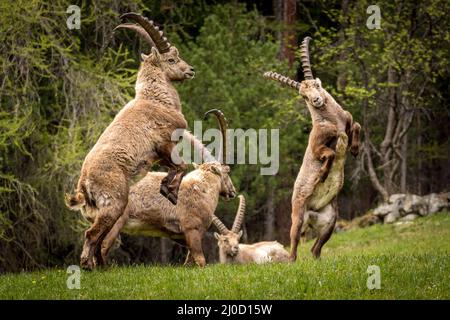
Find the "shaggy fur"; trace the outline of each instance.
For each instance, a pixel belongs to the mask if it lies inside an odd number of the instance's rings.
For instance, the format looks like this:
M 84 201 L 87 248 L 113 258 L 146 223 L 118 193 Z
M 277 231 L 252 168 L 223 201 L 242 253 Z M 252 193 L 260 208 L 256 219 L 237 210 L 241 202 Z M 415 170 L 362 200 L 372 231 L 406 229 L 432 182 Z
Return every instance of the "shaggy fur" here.
M 81 174 L 75 195 L 66 196 L 66 203 L 71 209 L 80 210 L 94 223 L 85 233 L 85 241 L 80 263 L 83 268 L 90 269 L 94 267 L 94 253 L 98 264 L 103 264 L 105 259 L 101 255 L 101 243 L 116 222 L 122 215 L 127 205 L 130 179 L 143 170 L 149 170 L 156 161 L 170 168 L 169 172 L 160 182 L 160 192 L 172 202 L 176 203 L 179 186 L 187 168 L 181 158 L 176 158 L 176 152 L 172 156 L 172 151 L 176 144 L 170 137 L 175 129 L 185 129 L 187 125 L 181 111 L 181 105 L 178 95 L 171 82 L 191 79 L 194 75 L 193 68 L 180 58 L 177 49 L 173 47 L 162 55 L 154 46 L 150 55 L 144 55 L 137 78 L 135 99 L 129 102 L 118 114 L 102 135 L 86 157 L 81 170 Z
M 110 249 L 121 231 L 130 234 L 157 237 L 167 237 L 179 243 L 186 244 L 189 250 L 188 260 L 193 259 L 197 265 L 202 266 L 206 263 L 202 248 L 203 235 L 209 227 L 218 203 L 219 196 L 223 196 L 225 199 L 234 198 L 236 193 L 229 174 L 229 167 L 216 162 L 210 162 L 196 166 L 195 170 L 187 174 L 181 184 L 179 192 L 179 202 L 175 207 L 171 203 L 156 191 L 165 173 L 154 172 L 150 173 L 130 189 L 128 204 L 123 216 L 121 216 L 103 242 L 102 247 L 102 255 L 106 257 Z

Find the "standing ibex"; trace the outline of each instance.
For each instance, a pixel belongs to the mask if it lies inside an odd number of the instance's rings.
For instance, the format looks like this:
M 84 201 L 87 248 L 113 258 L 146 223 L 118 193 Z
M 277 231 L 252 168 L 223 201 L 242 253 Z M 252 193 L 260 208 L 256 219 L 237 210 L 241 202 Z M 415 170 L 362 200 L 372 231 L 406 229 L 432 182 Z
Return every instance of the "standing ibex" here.
M 234 198 L 236 194 L 233 184 L 229 175 L 230 167 L 215 161 L 211 161 L 195 166 L 195 170 L 187 174 L 180 185 L 178 206 L 173 206 L 157 192 L 157 188 L 164 176 L 164 173 L 152 172 L 130 188 L 128 203 L 124 213 L 118 220 L 102 243 L 102 255 L 105 259 L 120 231 L 130 234 L 159 237 L 166 237 L 187 246 L 189 250 L 187 261 L 193 259 L 197 265 L 202 266 L 206 264 L 202 248 L 202 241 L 204 234 L 209 227 L 220 196 L 226 199 Z M 222 155 L 226 155 L 226 120 L 221 111 L 214 109 L 209 111 L 205 115 L 212 113 L 217 117 L 222 135 Z
M 307 210 L 317 211 L 319 216 L 326 217 L 327 223 L 320 223 L 321 229 L 318 237 L 311 251 L 316 258 L 320 257 L 322 247 L 330 237 L 333 231 L 338 212 L 337 203 L 337 196 L 343 184 L 343 174 L 345 159 L 345 151 L 348 146 L 355 157 L 359 151 L 359 135 L 361 127 L 357 122 L 353 122 L 352 116 L 349 112 L 344 110 L 322 86 L 319 78 L 314 79 L 311 70 L 308 45 L 311 38 L 306 36 L 301 46 L 301 59 L 305 80 L 299 83 L 288 78 L 272 72 L 266 72 L 265 76 L 297 89 L 305 100 L 312 119 L 313 126 L 300 170 L 295 183 L 292 198 L 292 223 L 290 235 L 291 241 L 291 249 L 290 260 L 295 262 L 297 255 L 297 249 L 300 238 L 300 232 L 305 219 L 310 214 L 304 215 Z
M 281 244 L 276 241 L 265 241 L 252 244 L 240 244 L 239 242 L 243 232 L 240 230 L 243 220 L 245 212 L 245 199 L 243 195 L 239 195 L 240 202 L 232 229 L 230 231 L 215 215 L 212 221 L 221 234 L 214 233 L 215 238 L 218 240 L 219 254 L 219 259 L 221 263 L 235 263 L 239 264 L 250 263 L 254 263 L 261 264 L 271 262 L 288 262 L 289 254 Z
M 180 111 L 180 101 L 178 95 L 171 82 L 194 78 L 193 68 L 180 58 L 177 49 L 169 44 L 164 36 L 152 22 L 134 12 L 121 16 L 135 21 L 141 26 L 128 24 L 119 26 L 133 29 L 143 36 L 152 47 L 150 55 L 144 55 L 136 81 L 136 96 L 118 113 L 113 121 L 102 134 L 85 159 L 75 195 L 66 196 L 66 204 L 73 209 L 81 209 L 83 213 L 94 224 L 85 232 L 85 240 L 80 263 L 83 268 L 92 269 L 94 265 L 94 254 L 99 265 L 104 263 L 101 253 L 101 243 L 119 217 L 121 217 L 127 205 L 130 179 L 144 169 L 149 169 L 154 162 L 159 160 L 161 164 L 169 167 L 169 172 L 161 181 L 160 192 L 175 204 L 177 200 L 178 189 L 187 167 L 177 153 L 172 151 L 177 144 L 170 139 L 175 129 L 184 129 L 188 125 Z

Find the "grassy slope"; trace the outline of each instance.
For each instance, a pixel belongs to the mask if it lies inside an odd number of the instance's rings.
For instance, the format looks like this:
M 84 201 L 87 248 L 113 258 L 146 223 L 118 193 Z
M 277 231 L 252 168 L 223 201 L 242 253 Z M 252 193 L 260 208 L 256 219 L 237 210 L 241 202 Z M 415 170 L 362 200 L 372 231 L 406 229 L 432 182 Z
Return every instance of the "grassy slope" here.
M 300 258 L 295 264 L 251 265 L 238 266 L 211 265 L 203 269 L 161 266 L 145 266 L 113 267 L 108 270 L 82 273 L 80 290 L 69 290 L 66 286 L 67 273 L 63 269 L 29 273 L 5 275 L 0 276 L 0 299 L 7 299 L 268 299 L 450 299 L 450 215 L 446 213 L 417 220 L 408 225 L 378 225 L 363 229 L 354 230 L 334 235 L 324 248 L 321 261 L 314 261 L 308 251 L 312 243 L 302 244 Z M 378 265 L 381 269 L 381 290 L 368 290 L 366 284 L 368 274 L 366 273 L 368 265 Z

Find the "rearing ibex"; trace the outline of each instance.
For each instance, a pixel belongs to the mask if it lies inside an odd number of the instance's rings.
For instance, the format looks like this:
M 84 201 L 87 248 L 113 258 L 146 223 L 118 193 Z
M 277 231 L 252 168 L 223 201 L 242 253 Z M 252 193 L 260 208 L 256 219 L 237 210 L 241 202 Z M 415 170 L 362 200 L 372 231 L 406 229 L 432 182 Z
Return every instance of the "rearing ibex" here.
M 136 96 L 118 113 L 113 121 L 104 131 L 85 159 L 75 195 L 66 196 L 66 203 L 73 210 L 81 209 L 84 215 L 92 222 L 92 226 L 85 232 L 85 240 L 80 263 L 82 267 L 92 269 L 94 265 L 94 253 L 98 264 L 102 264 L 104 260 L 101 254 L 101 244 L 104 238 L 124 211 L 127 205 L 130 179 L 144 169 L 149 169 L 156 160 L 170 169 L 161 183 L 161 193 L 169 199 L 172 203 L 176 203 L 179 186 L 187 167 L 177 153 L 172 151 L 177 143 L 171 140 L 172 134 L 176 129 L 185 129 L 187 125 L 183 116 L 178 110 L 181 104 L 178 95 L 171 82 L 194 78 L 193 68 L 180 58 L 177 49 L 169 44 L 167 40 L 152 22 L 135 13 L 128 13 L 121 16 L 136 21 L 139 25 L 128 24 L 119 26 L 135 30 L 144 37 L 152 47 L 150 55 L 142 55 L 143 59 L 136 82 Z
M 309 55 L 309 45 L 310 37 L 305 37 L 300 49 L 302 66 L 305 80 L 300 83 L 273 72 L 265 72 L 265 76 L 297 89 L 304 99 L 311 115 L 313 127 L 309 137 L 308 145 L 304 155 L 303 162 L 295 183 L 292 198 L 292 211 L 291 215 L 292 223 L 290 234 L 291 242 L 291 249 L 290 260 L 295 262 L 297 255 L 297 249 L 300 238 L 300 232 L 302 228 L 307 210 L 317 211 L 322 217 L 326 217 L 326 223 L 320 223 L 319 235 L 312 249 L 312 253 L 316 258 L 320 257 L 321 248 L 330 237 L 333 231 L 337 216 L 337 196 L 343 184 L 343 174 L 345 159 L 345 152 L 348 146 L 351 152 L 355 157 L 359 151 L 359 135 L 361 127 L 358 122 L 353 122 L 352 114 L 344 110 L 322 86 L 319 78 L 314 79 L 311 69 Z

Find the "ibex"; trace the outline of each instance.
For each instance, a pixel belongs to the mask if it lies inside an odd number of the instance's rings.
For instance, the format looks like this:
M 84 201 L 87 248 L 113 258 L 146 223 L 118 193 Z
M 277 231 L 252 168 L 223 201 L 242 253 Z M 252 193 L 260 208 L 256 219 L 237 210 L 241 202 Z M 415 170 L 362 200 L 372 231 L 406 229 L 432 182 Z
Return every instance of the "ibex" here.
M 281 244 L 276 241 L 265 241 L 252 244 L 240 244 L 239 242 L 243 232 L 240 230 L 243 220 L 245 212 L 245 198 L 243 195 L 239 195 L 240 202 L 232 229 L 230 230 L 222 223 L 218 217 L 214 216 L 212 221 L 221 234 L 214 233 L 215 238 L 218 240 L 219 254 L 219 259 L 221 264 L 234 263 L 238 264 L 251 263 L 261 264 L 271 262 L 288 262 L 289 254 Z
M 158 237 L 167 237 L 183 245 L 187 245 L 189 250 L 187 262 L 194 260 L 197 265 L 202 266 L 206 263 L 202 248 L 202 241 L 204 234 L 211 224 L 212 218 L 218 204 L 219 196 L 223 196 L 227 200 L 236 196 L 236 192 L 229 174 L 230 170 L 229 166 L 220 163 L 216 161 L 195 165 L 195 170 L 187 174 L 180 185 L 178 206 L 173 206 L 157 192 L 157 188 L 164 176 L 164 173 L 156 172 L 151 172 L 130 189 L 128 204 L 123 215 L 117 221 L 103 242 L 102 247 L 102 255 L 105 259 L 110 249 L 120 232 L 131 234 Z M 213 113 L 218 119 L 223 139 L 222 148 L 222 155 L 226 154 L 226 121 L 222 113 L 218 110 L 214 109 L 205 114 Z
M 141 26 L 128 24 L 119 26 L 133 29 L 142 35 L 152 47 L 149 55 L 142 54 L 143 59 L 137 77 L 135 98 L 131 101 L 118 113 L 113 121 L 106 129 L 86 157 L 82 166 L 80 177 L 75 195 L 66 195 L 66 203 L 73 210 L 81 209 L 83 214 L 92 222 L 92 226 L 85 232 L 85 240 L 80 263 L 83 268 L 90 269 L 94 267 L 93 257 L 95 254 L 98 265 L 104 263 L 101 253 L 101 243 L 119 217 L 121 217 L 127 205 L 130 179 L 144 169 L 148 169 L 157 161 L 169 168 L 168 174 L 161 180 L 160 192 L 176 205 L 178 189 L 187 167 L 177 153 L 172 151 L 176 144 L 171 138 L 173 131 L 177 129 L 184 129 L 187 125 L 184 117 L 179 110 L 180 100 L 170 81 L 180 81 L 194 77 L 193 68 L 180 58 L 177 49 L 169 44 L 167 40 L 154 24 L 138 14 L 129 13 L 121 16 L 135 21 Z
M 300 48 L 302 66 L 305 80 L 300 83 L 273 72 L 266 72 L 265 76 L 297 89 L 305 101 L 311 115 L 313 127 L 309 137 L 308 145 L 304 155 L 303 162 L 295 183 L 292 198 L 292 211 L 291 215 L 292 223 L 290 234 L 291 244 L 290 260 L 295 262 L 297 255 L 297 249 L 300 238 L 300 232 L 305 221 L 305 212 L 312 210 L 317 212 L 319 216 L 326 217 L 327 223 L 320 223 L 321 227 L 316 241 L 312 248 L 312 252 L 315 258 L 320 257 L 322 247 L 330 237 L 333 231 L 338 212 L 337 203 L 337 195 L 342 188 L 344 175 L 345 151 L 348 147 L 355 157 L 359 152 L 359 135 L 361 127 L 358 122 L 353 122 L 352 114 L 344 110 L 322 86 L 319 78 L 314 79 L 311 69 L 309 54 L 309 45 L 310 37 L 306 37 Z

